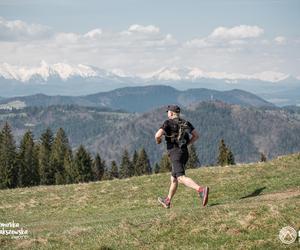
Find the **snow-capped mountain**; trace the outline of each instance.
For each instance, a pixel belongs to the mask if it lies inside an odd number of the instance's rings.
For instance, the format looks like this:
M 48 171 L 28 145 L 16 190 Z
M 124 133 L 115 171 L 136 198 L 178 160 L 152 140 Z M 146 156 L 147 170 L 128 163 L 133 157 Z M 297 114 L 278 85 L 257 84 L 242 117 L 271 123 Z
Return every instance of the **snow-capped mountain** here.
M 0 64 L 0 96 L 4 97 L 15 96 L 28 95 L 40 93 L 52 95 L 76 95 L 89 94 L 101 91 L 106 91 L 120 87 L 130 86 L 130 85 L 135 83 L 135 79 L 128 76 L 120 76 L 112 72 L 92 66 L 83 64 L 73 65 L 64 63 L 48 64 L 43 60 L 38 67 L 24 67 L 12 65 L 5 63 Z
M 100 69 L 95 67 L 81 64 L 76 65 L 72 65 L 64 63 L 58 63 L 50 65 L 44 61 L 37 67 L 20 67 L 4 63 L 0 64 L 0 76 L 6 79 L 10 79 L 19 81 L 23 82 L 27 82 L 35 78 L 39 78 L 46 82 L 49 78 L 53 77 L 57 77 L 65 81 L 70 78 L 75 77 L 89 78 L 98 77 L 110 79 L 117 79 L 118 77 L 117 75 L 105 70 Z
M 6 63 L 0 64 L 0 96 L 4 97 L 30 95 L 40 93 L 51 95 L 84 95 L 111 90 L 122 87 L 134 86 L 157 85 L 162 84 L 172 86 L 178 89 L 183 90 L 190 88 L 206 88 L 218 90 L 223 90 L 240 89 L 251 92 L 271 102 L 281 106 L 291 104 L 300 105 L 300 80 L 292 76 L 280 72 L 270 71 L 265 71 L 250 75 L 237 73 L 218 72 L 206 71 L 196 67 L 165 67 L 148 74 L 136 75 L 132 76 L 119 70 L 114 70 L 110 71 L 87 65 L 82 64 L 74 65 L 63 63 L 48 64 L 43 60 L 39 66 L 31 67 L 17 66 Z
M 0 64 L 0 76 L 6 79 L 11 79 L 23 82 L 27 82 L 35 78 L 39 78 L 44 81 L 46 81 L 52 77 L 57 77 L 64 81 L 72 77 L 93 78 L 104 78 L 124 81 L 124 78 L 131 78 L 123 74 L 121 75 L 117 70 L 109 71 L 92 66 L 83 64 L 73 65 L 62 63 L 57 63 L 50 65 L 43 61 L 41 61 L 40 65 L 36 67 L 21 67 L 4 63 Z M 201 79 L 212 79 L 225 80 L 230 83 L 234 83 L 238 80 L 259 80 L 269 82 L 278 82 L 286 79 L 290 77 L 289 75 L 280 72 L 266 71 L 250 75 L 245 74 L 221 72 L 208 72 L 196 67 L 186 67 L 182 68 L 174 67 L 165 67 L 151 73 L 132 77 L 135 78 L 140 78 L 140 80 L 153 81 L 151 80 L 168 81 L 175 81 L 188 80 L 193 81 Z
M 206 72 L 199 68 L 195 67 L 189 67 L 181 68 L 173 67 L 171 68 L 163 68 L 157 71 L 147 75 L 144 75 L 144 79 L 159 80 L 164 80 L 162 81 L 171 80 L 177 81 L 184 80 L 195 81 L 201 79 L 211 79 L 224 80 L 230 83 L 235 83 L 239 80 L 257 80 L 269 82 L 278 82 L 286 79 L 290 77 L 288 74 L 280 73 L 282 72 L 266 71 L 250 75 L 244 74 L 235 73 L 219 72 Z

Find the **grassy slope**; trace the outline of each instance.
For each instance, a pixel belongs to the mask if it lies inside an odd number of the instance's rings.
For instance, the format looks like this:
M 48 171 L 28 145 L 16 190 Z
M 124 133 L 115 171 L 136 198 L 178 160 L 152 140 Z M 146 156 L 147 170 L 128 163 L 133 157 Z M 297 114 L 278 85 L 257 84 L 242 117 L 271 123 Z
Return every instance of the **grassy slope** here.
M 193 190 L 180 186 L 174 199 L 171 210 L 167 210 L 157 205 L 157 196 L 166 194 L 169 184 L 169 174 L 161 174 L 149 176 L 136 177 L 124 180 L 107 181 L 85 184 L 58 186 L 46 186 L 0 191 L 0 223 L 14 221 L 30 231 L 29 239 L 12 239 L 0 235 L 0 249 L 20 248 L 41 249 L 191 249 L 276 249 L 284 248 L 296 249 L 300 243 L 296 243 L 286 246 L 279 241 L 278 234 L 281 228 L 288 225 L 300 230 L 300 155 L 290 155 L 262 164 L 253 164 L 231 167 L 204 168 L 186 171 L 188 175 L 198 182 L 209 185 L 211 189 L 211 193 L 208 207 L 202 209 Z M 252 194 L 253 197 L 241 198 Z

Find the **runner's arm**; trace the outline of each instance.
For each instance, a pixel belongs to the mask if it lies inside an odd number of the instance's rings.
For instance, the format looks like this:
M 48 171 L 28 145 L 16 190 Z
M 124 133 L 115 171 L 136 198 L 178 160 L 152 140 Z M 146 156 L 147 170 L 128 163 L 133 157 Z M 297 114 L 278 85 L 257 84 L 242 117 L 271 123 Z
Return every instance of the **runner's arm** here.
M 195 130 L 197 129 L 195 129 L 191 132 L 192 136 L 188 144 L 189 145 L 193 144 L 199 137 L 199 135 L 197 131 Z
M 161 143 L 161 138 L 164 134 L 165 133 L 163 129 L 161 128 L 156 132 L 155 137 L 156 143 L 159 144 Z

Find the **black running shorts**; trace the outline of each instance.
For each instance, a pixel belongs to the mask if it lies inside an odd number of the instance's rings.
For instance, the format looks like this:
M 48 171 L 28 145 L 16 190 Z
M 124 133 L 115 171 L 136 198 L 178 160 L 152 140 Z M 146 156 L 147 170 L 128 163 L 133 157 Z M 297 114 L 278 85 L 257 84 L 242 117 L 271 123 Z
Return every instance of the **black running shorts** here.
M 187 148 L 183 148 L 183 149 L 176 147 L 171 148 L 173 149 L 168 150 L 169 155 L 172 165 L 172 176 L 175 178 L 185 175 L 185 164 L 187 163 L 189 155 L 188 153 L 188 149 Z

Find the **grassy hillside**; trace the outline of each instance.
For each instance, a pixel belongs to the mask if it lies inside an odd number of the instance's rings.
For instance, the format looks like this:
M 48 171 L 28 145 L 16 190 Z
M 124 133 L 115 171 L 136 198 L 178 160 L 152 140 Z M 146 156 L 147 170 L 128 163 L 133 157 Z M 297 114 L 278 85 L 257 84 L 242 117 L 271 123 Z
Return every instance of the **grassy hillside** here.
M 211 189 L 211 193 L 208 208 L 201 207 L 194 191 L 180 185 L 170 210 L 160 207 L 157 201 L 157 196 L 166 194 L 169 184 L 169 174 L 161 174 L 149 176 L 136 177 L 129 179 L 60 186 L 46 186 L 0 191 L 0 222 L 5 223 L 13 221 L 29 231 L 29 237 L 25 239 L 12 239 L 8 236 L 0 235 L 0 249 L 7 249 L 21 248 L 40 249 L 222 249 L 298 249 L 300 243 L 297 242 L 287 246 L 280 242 L 278 235 L 280 229 L 285 226 L 291 226 L 298 230 L 300 226 L 300 154 L 296 154 L 278 158 L 270 162 L 226 167 L 201 168 L 187 171 L 187 175 L 193 177 L 197 182 L 209 185 Z

